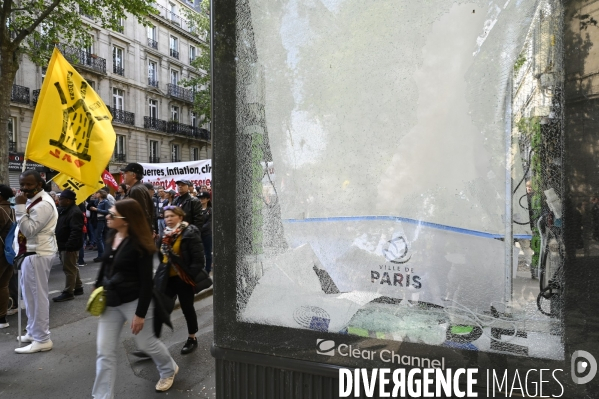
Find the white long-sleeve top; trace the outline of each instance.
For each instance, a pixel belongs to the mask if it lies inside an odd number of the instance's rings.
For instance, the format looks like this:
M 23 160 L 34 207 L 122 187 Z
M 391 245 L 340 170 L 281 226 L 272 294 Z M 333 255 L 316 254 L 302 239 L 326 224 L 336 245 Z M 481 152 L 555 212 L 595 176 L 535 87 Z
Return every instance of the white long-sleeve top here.
M 50 195 L 42 191 L 32 198 L 27 200 L 26 204 L 21 204 L 15 205 L 15 210 L 17 222 L 17 229 L 15 233 L 15 240 L 12 245 L 17 253 L 19 248 L 18 241 L 18 233 L 20 232 L 27 238 L 27 252 L 35 252 L 39 255 L 44 256 L 55 255 L 58 251 L 55 235 L 55 230 L 58 217 L 58 213 L 54 201 Z M 42 201 L 33 206 L 28 212 L 26 207 L 41 197 Z

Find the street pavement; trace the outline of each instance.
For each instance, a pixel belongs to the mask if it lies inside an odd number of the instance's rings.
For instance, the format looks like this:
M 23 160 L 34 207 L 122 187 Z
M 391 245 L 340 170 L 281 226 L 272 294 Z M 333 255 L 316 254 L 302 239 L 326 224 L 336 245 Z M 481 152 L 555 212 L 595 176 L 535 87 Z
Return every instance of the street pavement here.
M 0 331 L 0 398 L 23 399 L 48 399 L 91 398 L 91 391 L 95 377 L 97 318 L 86 313 L 85 306 L 100 264 L 91 261 L 97 254 L 93 251 L 86 251 L 85 258 L 88 265 L 79 269 L 86 293 L 70 301 L 57 303 L 50 300 L 50 318 L 51 336 L 54 346 L 51 351 L 33 354 L 18 354 L 13 351 L 17 346 L 17 315 L 8 316 L 9 327 Z M 198 348 L 190 354 L 183 356 L 180 351 L 187 337 L 186 323 L 181 310 L 177 309 L 172 313 L 173 331 L 164 325 L 161 339 L 169 349 L 180 369 L 172 388 L 165 393 L 155 393 L 154 386 L 160 377 L 151 359 L 142 360 L 130 355 L 135 346 L 128 322 L 123 328 L 118 349 L 115 398 L 215 398 L 215 365 L 209 351 L 213 341 L 213 308 L 212 295 L 206 296 L 195 303 L 200 329 L 198 333 Z M 49 278 L 50 298 L 59 295 L 64 285 L 65 277 L 57 257 Z M 24 309 L 22 315 L 23 328 L 27 324 Z

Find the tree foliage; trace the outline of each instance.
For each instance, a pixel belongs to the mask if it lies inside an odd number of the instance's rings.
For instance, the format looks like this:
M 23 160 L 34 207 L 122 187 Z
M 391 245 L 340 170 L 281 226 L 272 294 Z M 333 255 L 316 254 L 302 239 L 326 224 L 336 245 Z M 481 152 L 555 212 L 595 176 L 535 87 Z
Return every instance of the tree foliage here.
M 128 14 L 138 19 L 139 23 L 146 24 L 146 17 L 150 14 L 157 13 L 153 0 L 2 0 L 0 10 L 0 57 L 10 56 L 12 52 L 25 53 L 37 64 L 43 64 L 47 62 L 55 44 L 69 44 L 81 47 L 91 44 L 92 39 L 89 26 L 81 15 L 86 15 L 103 28 L 114 30 L 120 30 L 119 20 Z
M 201 11 L 197 13 L 189 10 L 185 10 L 185 16 L 189 21 L 191 29 L 198 32 L 200 37 L 204 39 L 204 43 L 200 47 L 198 56 L 190 64 L 199 71 L 199 75 L 195 77 L 190 78 L 180 81 L 183 86 L 194 88 L 196 91 L 194 99 L 194 111 L 200 118 L 201 124 L 209 124 L 211 120 L 211 72 L 210 67 L 211 63 L 210 48 L 210 0 L 203 0 L 200 5 Z
M 154 7 L 154 0 L 0 0 L 0 182 L 8 182 L 8 147 L 9 140 L 7 128 L 10 115 L 10 105 L 13 83 L 24 54 L 40 66 L 47 63 L 55 45 L 68 45 L 78 48 L 88 47 L 92 42 L 91 30 L 87 18 L 82 18 L 82 14 L 92 18 L 96 24 L 103 28 L 120 31 L 121 27 L 119 20 L 131 15 L 144 25 L 147 24 L 146 16 L 159 13 Z

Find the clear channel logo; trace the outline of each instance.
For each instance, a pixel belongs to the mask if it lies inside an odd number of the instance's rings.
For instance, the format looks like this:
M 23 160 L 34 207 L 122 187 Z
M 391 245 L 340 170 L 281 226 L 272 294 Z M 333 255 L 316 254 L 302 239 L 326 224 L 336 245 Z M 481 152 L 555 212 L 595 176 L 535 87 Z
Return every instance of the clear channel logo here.
M 579 384 L 585 384 L 589 382 L 596 376 L 597 370 L 597 362 L 594 356 L 588 352 L 583 350 L 577 350 L 572 354 L 571 361 L 571 372 L 572 378 L 574 383 Z
M 335 356 L 335 343 L 333 340 L 317 339 L 316 344 L 316 350 L 317 354 L 331 356 Z

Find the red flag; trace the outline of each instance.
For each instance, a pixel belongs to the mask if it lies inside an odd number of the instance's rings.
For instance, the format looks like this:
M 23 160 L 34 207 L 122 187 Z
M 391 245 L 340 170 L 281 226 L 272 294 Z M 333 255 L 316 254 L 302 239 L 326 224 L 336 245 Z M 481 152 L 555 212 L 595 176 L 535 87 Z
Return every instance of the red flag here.
M 112 175 L 106 170 L 102 173 L 102 179 L 106 185 L 111 187 L 115 189 L 115 190 L 118 189 L 118 184 Z

